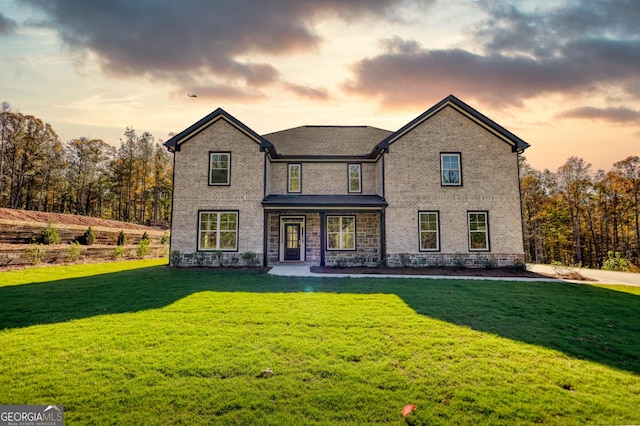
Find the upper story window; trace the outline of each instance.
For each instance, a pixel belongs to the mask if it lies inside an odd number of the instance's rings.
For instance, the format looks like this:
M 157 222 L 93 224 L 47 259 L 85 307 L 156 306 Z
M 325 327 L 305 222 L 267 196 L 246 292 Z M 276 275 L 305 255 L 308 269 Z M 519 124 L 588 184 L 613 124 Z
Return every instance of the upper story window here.
M 446 186 L 462 186 L 461 165 L 461 158 L 460 153 L 441 153 L 441 185 Z
M 355 216 L 327 216 L 327 250 L 355 250 Z
M 199 214 L 199 223 L 198 250 L 212 250 L 233 251 L 237 251 L 238 215 L 238 211 L 201 211 Z
M 362 181 L 361 168 L 361 164 L 348 164 L 348 192 L 358 193 L 362 192 Z
M 301 164 L 297 163 L 288 163 L 288 183 L 287 190 L 288 192 L 297 193 L 301 192 Z
M 437 251 L 440 249 L 439 244 L 439 223 L 438 212 L 434 211 L 429 212 L 425 211 L 419 213 L 420 247 L 420 251 Z
M 230 185 L 231 153 L 227 152 L 209 152 L 209 185 Z
M 489 240 L 488 217 L 488 211 L 481 212 L 473 211 L 468 213 L 469 246 L 469 251 L 489 251 Z

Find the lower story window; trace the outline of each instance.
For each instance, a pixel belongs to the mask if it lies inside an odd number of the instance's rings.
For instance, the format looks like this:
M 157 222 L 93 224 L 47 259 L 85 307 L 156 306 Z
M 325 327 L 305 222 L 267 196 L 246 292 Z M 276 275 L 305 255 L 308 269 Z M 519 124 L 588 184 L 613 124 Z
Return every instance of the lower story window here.
M 419 212 L 420 245 L 420 251 L 435 251 L 439 250 L 439 229 L 438 212 Z
M 199 213 L 199 223 L 198 250 L 214 250 L 233 251 L 237 250 L 238 212 L 228 211 L 205 211 Z
M 327 216 L 327 250 L 355 250 L 355 216 Z
M 488 212 L 468 212 L 469 245 L 470 251 L 489 251 Z

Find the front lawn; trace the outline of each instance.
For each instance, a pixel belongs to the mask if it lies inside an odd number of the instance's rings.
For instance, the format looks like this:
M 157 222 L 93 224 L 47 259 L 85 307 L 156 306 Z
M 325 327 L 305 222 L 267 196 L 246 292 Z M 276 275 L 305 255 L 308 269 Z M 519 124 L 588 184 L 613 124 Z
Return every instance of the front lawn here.
M 375 423 L 406 424 L 400 412 L 407 403 L 418 407 L 406 420 L 412 424 L 627 424 L 640 423 L 640 288 L 549 283 L 402 279 L 289 278 L 242 271 L 198 269 L 174 270 L 161 266 L 162 260 L 38 268 L 0 273 L 0 404 L 63 404 L 67 424 L 370 424 Z M 260 374 L 269 367 L 275 374 Z

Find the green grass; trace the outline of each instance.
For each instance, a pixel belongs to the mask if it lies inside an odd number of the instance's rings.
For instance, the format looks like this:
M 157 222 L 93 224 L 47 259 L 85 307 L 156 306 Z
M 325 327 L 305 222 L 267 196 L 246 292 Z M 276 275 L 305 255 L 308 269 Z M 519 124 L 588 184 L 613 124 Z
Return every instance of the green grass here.
M 0 404 L 63 404 L 67 424 L 406 424 L 623 424 L 640 423 L 640 288 L 549 283 L 402 279 L 285 278 L 250 272 L 222 270 L 175 270 L 159 266 L 167 260 L 142 261 L 40 268 L 0 273 Z M 415 404 L 419 408 L 405 420 L 400 413 L 405 404 Z M 263 379 L 259 373 L 269 366 L 275 376 Z

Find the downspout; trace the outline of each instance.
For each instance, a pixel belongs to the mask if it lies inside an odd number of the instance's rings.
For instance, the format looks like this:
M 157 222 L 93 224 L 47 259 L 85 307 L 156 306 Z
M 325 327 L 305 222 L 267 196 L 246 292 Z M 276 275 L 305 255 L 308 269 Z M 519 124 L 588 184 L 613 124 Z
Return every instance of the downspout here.
M 169 255 L 168 266 L 171 266 L 171 256 L 173 240 L 174 210 L 175 204 L 174 200 L 175 196 L 175 182 L 176 160 L 176 150 L 172 151 L 168 149 L 173 155 L 173 162 L 172 179 L 171 188 L 172 192 L 171 207 L 170 223 L 169 250 Z
M 262 205 L 263 211 L 263 267 L 266 267 L 268 263 L 268 214 Z M 263 200 L 267 195 L 267 154 L 266 149 L 264 153 L 263 174 Z
M 520 155 L 525 151 L 521 149 L 516 151 L 517 178 L 518 184 L 518 195 L 520 211 L 521 236 L 522 237 L 523 259 L 526 263 L 526 242 L 524 232 L 525 227 L 522 200 L 521 184 L 520 167 Z
M 319 212 L 320 216 L 320 266 L 323 267 L 325 266 L 325 212 L 320 211 L 322 212 Z

